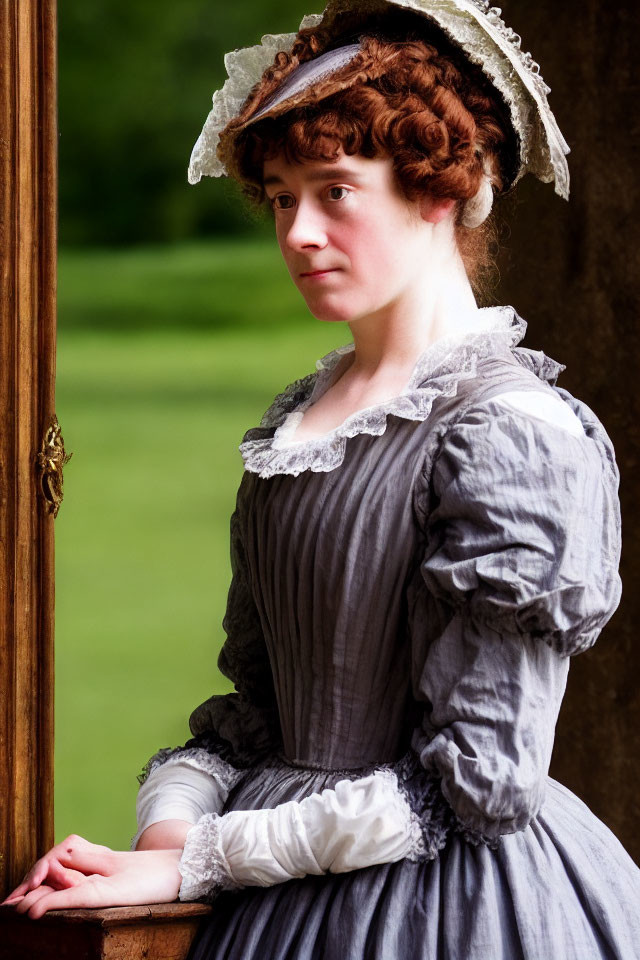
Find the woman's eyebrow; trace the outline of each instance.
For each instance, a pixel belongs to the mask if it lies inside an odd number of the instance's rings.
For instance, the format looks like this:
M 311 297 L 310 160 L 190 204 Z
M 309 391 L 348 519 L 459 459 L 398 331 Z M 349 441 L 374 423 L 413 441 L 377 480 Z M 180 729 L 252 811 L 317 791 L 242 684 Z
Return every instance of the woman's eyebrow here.
M 337 179 L 347 179 L 355 183 L 362 183 L 362 177 L 357 173 L 347 167 L 333 167 L 329 169 L 320 169 L 309 173 L 305 178 L 312 182 L 323 181 Z M 282 184 L 285 182 L 276 175 L 271 175 L 263 178 L 263 186 Z

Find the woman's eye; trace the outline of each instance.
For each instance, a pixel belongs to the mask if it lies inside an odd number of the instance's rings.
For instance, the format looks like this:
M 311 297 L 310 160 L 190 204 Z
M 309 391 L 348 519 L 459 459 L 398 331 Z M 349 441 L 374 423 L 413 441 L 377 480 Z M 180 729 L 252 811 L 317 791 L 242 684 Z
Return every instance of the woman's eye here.
M 294 200 L 290 195 L 278 195 L 271 200 L 272 206 L 277 209 L 288 209 L 293 206 Z
M 329 187 L 329 194 L 331 200 L 339 200 L 343 199 L 348 192 L 347 188 L 340 186 Z

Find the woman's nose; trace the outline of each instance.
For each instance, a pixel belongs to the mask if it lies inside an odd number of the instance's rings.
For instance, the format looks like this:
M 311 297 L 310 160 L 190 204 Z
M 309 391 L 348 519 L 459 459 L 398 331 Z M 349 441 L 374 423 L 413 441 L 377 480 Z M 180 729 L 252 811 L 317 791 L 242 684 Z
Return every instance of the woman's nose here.
M 293 217 L 286 234 L 286 244 L 291 249 L 297 251 L 311 247 L 321 249 L 327 244 L 327 238 L 321 215 L 310 203 L 298 202 Z

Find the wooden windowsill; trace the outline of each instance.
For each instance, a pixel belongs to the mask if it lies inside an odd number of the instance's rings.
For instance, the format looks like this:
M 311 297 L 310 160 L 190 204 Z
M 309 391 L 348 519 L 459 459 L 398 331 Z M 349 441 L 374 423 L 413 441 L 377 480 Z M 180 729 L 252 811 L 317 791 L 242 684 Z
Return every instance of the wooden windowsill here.
M 53 911 L 36 921 L 17 914 L 12 908 L 0 908 L 0 960 L 185 960 L 200 923 L 211 911 L 211 906 L 195 903 L 173 903 L 126 907 Z

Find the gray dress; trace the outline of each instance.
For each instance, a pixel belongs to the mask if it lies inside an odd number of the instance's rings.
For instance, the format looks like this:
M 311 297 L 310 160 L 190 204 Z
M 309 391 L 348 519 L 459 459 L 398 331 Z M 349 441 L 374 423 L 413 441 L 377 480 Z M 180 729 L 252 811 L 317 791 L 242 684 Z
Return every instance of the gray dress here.
M 421 356 L 403 395 L 357 414 L 324 438 L 295 443 L 290 436 L 303 410 L 325 390 L 344 348 L 328 355 L 315 373 L 297 382 L 276 399 L 259 428 L 248 431 L 241 448 L 246 467 L 232 521 L 232 576 L 220 667 L 236 684 L 237 693 L 209 699 L 190 718 L 194 739 L 183 750 L 216 756 L 237 771 L 224 810 L 270 808 L 380 768 L 392 768 L 422 827 L 421 857 L 391 864 L 220 894 L 192 952 L 193 960 L 592 960 L 640 958 L 640 872 L 613 834 L 576 796 L 547 774 L 570 657 L 590 647 L 620 602 L 618 472 L 611 441 L 593 411 L 554 383 L 563 367 L 540 352 L 518 347 L 527 326 L 510 307 L 483 311 L 483 330 L 458 339 L 439 341 Z M 502 403 L 497 397 L 513 390 L 534 392 L 539 404 L 560 396 L 583 426 L 571 431 Z

